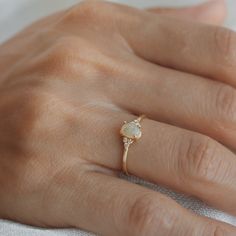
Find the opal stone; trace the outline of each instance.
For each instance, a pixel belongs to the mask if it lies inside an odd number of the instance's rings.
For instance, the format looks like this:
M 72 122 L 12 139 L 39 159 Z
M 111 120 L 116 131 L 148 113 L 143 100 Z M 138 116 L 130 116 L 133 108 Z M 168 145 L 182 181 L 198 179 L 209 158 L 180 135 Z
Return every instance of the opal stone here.
M 142 133 L 141 134 L 141 129 L 139 128 L 135 122 L 130 122 L 125 124 L 124 124 L 121 129 L 120 133 L 124 136 L 131 139 L 138 139 L 140 138 Z

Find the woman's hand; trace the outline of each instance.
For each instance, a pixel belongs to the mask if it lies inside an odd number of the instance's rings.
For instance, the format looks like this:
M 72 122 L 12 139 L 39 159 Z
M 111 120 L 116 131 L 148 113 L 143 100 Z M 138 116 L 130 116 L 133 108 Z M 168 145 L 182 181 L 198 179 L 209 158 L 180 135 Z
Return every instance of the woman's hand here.
M 182 192 L 193 195 L 220 209 L 236 214 L 236 156 L 231 150 L 236 149 L 236 34 L 230 30 L 217 26 L 203 24 L 160 14 L 160 10 L 154 9 L 147 11 L 99 1 L 86 1 L 66 11 L 56 14 L 36 23 L 3 45 L 0 52 L 1 87 L 0 94 L 0 217 L 39 226 L 62 227 L 78 227 L 105 235 L 145 236 L 160 235 L 185 236 L 205 236 L 236 235 L 236 229 L 229 225 L 196 215 L 184 209 L 172 200 L 156 192 L 128 182 L 117 177 L 121 167 L 123 146 L 119 131 L 124 120 L 130 121 L 143 112 L 149 117 L 142 122 L 143 137 L 130 148 L 128 163 L 129 172 L 147 180 L 170 187 Z M 198 8 L 175 11 L 166 9 L 165 13 L 189 16 L 190 12 L 199 20 L 215 23 L 222 21 L 224 13 L 220 11 L 216 19 L 214 14 L 203 14 Z M 223 2 L 219 1 L 216 6 L 222 6 Z

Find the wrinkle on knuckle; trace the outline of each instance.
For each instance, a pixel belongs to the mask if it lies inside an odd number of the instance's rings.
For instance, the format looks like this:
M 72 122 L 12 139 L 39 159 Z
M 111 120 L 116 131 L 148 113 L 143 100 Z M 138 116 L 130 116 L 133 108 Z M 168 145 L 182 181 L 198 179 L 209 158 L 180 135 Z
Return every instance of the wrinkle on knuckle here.
M 226 67 L 229 67 L 236 66 L 236 36 L 235 32 L 229 29 L 222 27 L 214 27 L 213 33 L 214 37 L 214 49 L 216 53 L 216 59 L 220 65 L 222 65 Z
M 210 138 L 206 136 L 202 135 L 197 135 L 189 137 L 187 144 L 180 145 L 180 150 L 179 154 L 180 154 L 179 158 L 180 162 L 180 171 L 182 174 L 184 179 L 189 181 L 189 179 L 204 182 L 214 181 L 220 171 L 221 165 L 221 160 L 217 154 L 217 143 Z
M 161 202 L 159 202 L 152 196 L 147 195 L 143 195 L 143 196 L 137 198 L 134 203 L 129 213 L 129 225 L 137 232 L 139 232 L 139 235 L 156 235 L 157 232 L 163 232 L 163 234 L 168 235 L 173 229 L 174 228 L 176 219 L 174 215 L 169 212 L 168 212 L 161 206 Z
M 216 101 L 215 106 L 218 114 L 215 116 L 220 117 L 221 120 L 220 120 L 223 124 L 225 123 L 230 125 L 236 122 L 236 90 L 230 86 L 226 85 L 220 85 L 220 86 L 216 94 Z
M 204 235 L 217 236 L 224 236 L 228 235 L 229 232 L 224 226 L 212 224 L 208 224 L 210 225 L 207 225 L 204 231 Z
M 227 233 L 223 228 L 218 226 L 218 227 L 215 228 L 213 232 L 212 236 L 223 236 L 227 235 Z

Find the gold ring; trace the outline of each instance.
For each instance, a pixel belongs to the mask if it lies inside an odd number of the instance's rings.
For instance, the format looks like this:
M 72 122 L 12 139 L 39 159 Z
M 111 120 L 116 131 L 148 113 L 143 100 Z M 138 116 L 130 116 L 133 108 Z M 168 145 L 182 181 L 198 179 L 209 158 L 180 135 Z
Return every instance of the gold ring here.
M 141 123 L 142 119 L 146 117 L 145 115 L 141 115 L 136 119 L 130 122 L 124 121 L 124 123 L 120 131 L 120 133 L 123 138 L 124 149 L 123 153 L 123 157 L 122 168 L 123 172 L 127 175 L 129 175 L 127 167 L 127 163 L 128 153 L 129 148 L 132 143 L 140 138 L 141 138 L 142 134 L 141 130 L 141 126 L 140 121 Z

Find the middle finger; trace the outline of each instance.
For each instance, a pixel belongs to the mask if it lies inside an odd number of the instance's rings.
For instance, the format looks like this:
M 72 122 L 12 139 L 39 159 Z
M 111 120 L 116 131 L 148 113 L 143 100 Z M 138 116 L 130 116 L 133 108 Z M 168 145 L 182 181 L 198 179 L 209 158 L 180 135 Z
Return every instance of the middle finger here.
M 147 114 L 150 118 L 204 134 L 213 138 L 234 150 L 236 147 L 236 131 L 236 90 L 232 87 L 223 83 L 186 73 L 177 71 L 152 64 L 136 57 L 130 57 L 130 62 L 123 66 L 121 73 L 114 75 L 115 77 L 112 82 L 104 84 L 104 88 L 113 100 L 122 107 L 137 114 L 142 113 Z

